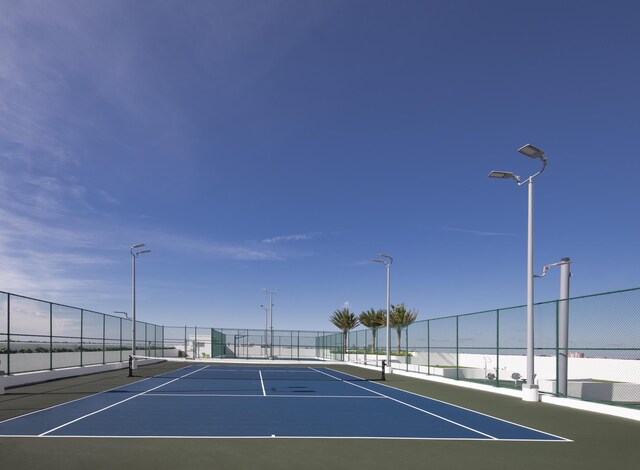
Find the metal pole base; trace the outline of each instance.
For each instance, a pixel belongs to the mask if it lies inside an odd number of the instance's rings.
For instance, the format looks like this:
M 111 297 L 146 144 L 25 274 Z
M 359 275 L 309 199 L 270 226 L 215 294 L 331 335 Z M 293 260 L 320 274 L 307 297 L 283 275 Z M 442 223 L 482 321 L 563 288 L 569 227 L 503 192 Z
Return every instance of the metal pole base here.
M 523 401 L 534 402 L 540 402 L 539 393 L 539 387 L 536 385 L 530 385 L 524 384 L 522 390 L 523 395 L 522 396 Z

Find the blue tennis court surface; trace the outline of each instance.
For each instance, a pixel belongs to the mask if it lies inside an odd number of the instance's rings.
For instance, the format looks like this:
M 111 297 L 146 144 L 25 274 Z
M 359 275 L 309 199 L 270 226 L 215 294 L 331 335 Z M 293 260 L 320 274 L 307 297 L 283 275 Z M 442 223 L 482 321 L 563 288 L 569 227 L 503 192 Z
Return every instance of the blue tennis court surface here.
M 558 442 L 566 439 L 456 406 L 322 367 L 303 367 L 291 368 L 190 365 L 178 370 L 57 406 L 0 422 L 0 436 L 149 437 L 224 438 L 352 438 L 533 441 Z

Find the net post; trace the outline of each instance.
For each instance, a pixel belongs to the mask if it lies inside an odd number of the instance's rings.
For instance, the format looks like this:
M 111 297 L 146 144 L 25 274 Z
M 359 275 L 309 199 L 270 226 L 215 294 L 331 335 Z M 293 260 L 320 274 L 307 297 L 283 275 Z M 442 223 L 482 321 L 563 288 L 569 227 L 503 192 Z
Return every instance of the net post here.
M 382 360 L 381 380 L 384 381 L 386 380 L 385 373 L 386 364 L 386 360 Z
M 128 370 L 129 368 L 128 377 L 133 377 L 133 356 L 131 355 L 129 355 L 129 363 Z

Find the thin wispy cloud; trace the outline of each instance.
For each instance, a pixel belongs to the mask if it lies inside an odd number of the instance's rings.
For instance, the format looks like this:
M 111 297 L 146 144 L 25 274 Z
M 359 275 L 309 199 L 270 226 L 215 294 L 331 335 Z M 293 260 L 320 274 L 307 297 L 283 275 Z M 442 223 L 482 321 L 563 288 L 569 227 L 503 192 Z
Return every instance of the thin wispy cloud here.
M 179 252 L 188 259 L 203 257 L 215 260 L 248 261 L 277 261 L 285 259 L 275 249 L 256 243 L 210 241 L 187 235 L 177 230 L 173 232 L 150 225 L 149 221 L 129 223 L 118 216 L 93 209 L 93 202 L 98 199 L 117 204 L 106 191 L 90 188 L 47 174 L 6 169 L 0 169 L 0 194 L 3 202 L 0 211 L 0 290 L 43 298 L 63 299 L 67 302 L 77 301 L 91 306 L 98 299 L 119 299 L 122 295 L 121 266 L 129 262 L 128 246 L 138 241 L 145 242 L 154 251 L 169 253 Z
M 273 244 L 285 242 L 290 242 L 308 240 L 316 238 L 320 235 L 320 232 L 313 232 L 309 233 L 286 235 L 278 236 L 270 238 L 265 239 L 260 243 L 267 244 Z
M 245 261 L 279 261 L 285 258 L 274 250 L 255 247 L 248 244 L 232 243 L 228 243 L 213 241 L 205 241 L 178 234 L 160 233 L 153 231 L 142 237 L 166 249 L 187 251 L 193 254 L 203 255 L 216 259 L 221 259 Z
M 442 230 L 447 231 L 453 232 L 464 233 L 472 235 L 488 237 L 495 236 L 517 236 L 517 234 L 512 233 L 483 231 L 470 229 L 464 229 L 449 227 L 442 227 Z

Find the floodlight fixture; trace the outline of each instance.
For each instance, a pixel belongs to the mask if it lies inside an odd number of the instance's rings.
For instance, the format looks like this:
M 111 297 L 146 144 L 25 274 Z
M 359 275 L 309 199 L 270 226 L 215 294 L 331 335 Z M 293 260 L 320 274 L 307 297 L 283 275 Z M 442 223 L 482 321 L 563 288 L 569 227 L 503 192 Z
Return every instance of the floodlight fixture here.
M 271 331 L 270 338 L 270 359 L 275 359 L 275 356 L 273 354 L 274 336 L 273 327 L 273 308 L 272 297 L 274 294 L 278 294 L 279 290 L 275 288 L 275 291 L 270 291 L 266 288 L 261 289 L 269 296 L 269 306 L 268 308 L 270 320 L 270 333 Z
M 531 144 L 528 144 L 518 149 L 518 153 L 519 152 L 531 158 L 540 158 L 546 161 L 546 157 L 544 155 L 544 151 Z
M 136 351 L 136 259 L 141 254 L 151 253 L 151 250 L 133 251 L 145 246 L 144 242 L 131 246 L 130 251 L 132 258 L 132 344 L 131 348 L 132 364 L 132 369 L 136 369 L 137 365 L 135 357 Z
M 492 171 L 488 177 L 503 179 L 514 179 L 518 186 L 528 184 L 528 213 L 527 258 L 527 370 L 526 387 L 523 387 L 523 399 L 527 401 L 539 401 L 538 392 L 538 387 L 534 383 L 534 359 L 535 355 L 534 346 L 534 273 L 533 268 L 534 262 L 533 251 L 533 200 L 534 178 L 543 172 L 547 165 L 547 158 L 542 150 L 532 144 L 527 144 L 517 150 L 522 154 L 533 159 L 539 158 L 542 162 L 542 168 L 537 172 L 533 174 L 523 181 L 518 176 L 511 172 L 499 171 Z
M 390 344 L 391 340 L 390 323 L 390 312 L 391 308 L 390 299 L 390 268 L 393 261 L 393 257 L 382 253 L 381 252 L 378 256 L 386 259 L 385 260 L 377 259 L 373 259 L 372 261 L 384 264 L 386 269 L 387 279 L 387 298 L 386 321 L 386 367 L 388 367 L 388 372 L 391 372 L 391 355 Z M 384 361 L 383 364 L 384 367 Z
M 492 171 L 488 176 L 492 178 L 504 179 L 508 179 L 513 178 L 516 182 L 520 183 L 520 177 L 512 172 L 502 171 Z
M 128 313 L 124 311 L 115 311 L 112 313 L 124 315 L 127 319 L 129 318 Z

